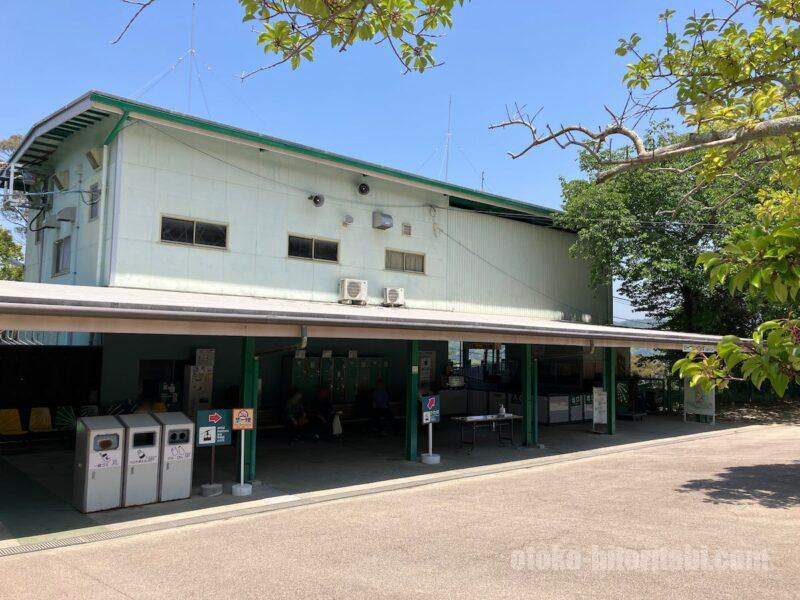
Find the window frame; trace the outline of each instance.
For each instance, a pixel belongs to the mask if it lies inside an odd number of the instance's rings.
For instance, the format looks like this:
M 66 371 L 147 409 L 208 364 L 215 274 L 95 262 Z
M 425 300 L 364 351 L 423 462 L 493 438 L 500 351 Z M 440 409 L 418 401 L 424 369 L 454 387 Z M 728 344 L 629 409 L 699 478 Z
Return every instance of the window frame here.
M 72 235 L 57 239 L 53 243 L 53 254 L 52 277 L 58 277 L 70 273 L 72 257 L 71 255 L 72 251 L 71 245 L 72 241 Z M 69 254 L 67 255 L 68 263 L 64 270 L 58 270 L 60 259 L 61 249 L 66 246 L 69 250 Z
M 298 260 L 312 261 L 327 264 L 340 264 L 340 248 L 341 244 L 340 240 L 336 240 L 328 238 L 311 236 L 302 234 L 288 233 L 287 238 L 287 258 Z M 299 256 L 293 255 L 289 253 L 291 238 L 297 238 L 305 240 L 309 240 L 312 242 L 311 249 L 311 257 Z M 336 245 L 336 260 L 332 260 L 316 257 L 316 242 L 322 242 L 331 243 Z
M 406 250 L 402 250 L 394 248 L 385 248 L 385 252 L 384 269 L 393 272 L 400 272 L 418 275 L 427 275 L 426 270 L 427 262 L 425 253 L 415 252 Z M 421 257 L 422 261 L 422 271 L 414 270 L 405 269 L 407 255 L 411 255 L 417 257 Z M 403 269 L 393 268 L 388 266 L 388 256 L 390 252 L 401 254 L 403 259 Z
M 230 227 L 229 223 L 204 219 L 198 219 L 171 214 L 162 213 L 159 218 L 158 235 L 159 242 L 165 244 L 216 250 L 229 250 L 229 235 Z M 173 219 L 192 223 L 192 241 L 188 242 L 163 239 L 163 229 L 164 219 Z M 221 226 L 225 228 L 225 246 L 219 246 L 204 244 L 196 242 L 196 231 L 198 222 L 199 224 Z

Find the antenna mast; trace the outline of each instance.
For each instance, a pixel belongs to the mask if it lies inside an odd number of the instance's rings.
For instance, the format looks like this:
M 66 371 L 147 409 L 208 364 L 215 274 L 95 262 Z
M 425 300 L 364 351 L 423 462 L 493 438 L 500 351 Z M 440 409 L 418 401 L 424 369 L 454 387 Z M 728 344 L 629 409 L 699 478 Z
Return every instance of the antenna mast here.
M 452 93 L 449 97 L 448 106 L 448 123 L 447 132 L 445 137 L 444 158 L 444 181 L 448 182 L 449 162 L 449 152 L 451 137 L 451 124 L 452 102 Z
M 195 42 L 195 18 L 196 0 L 192 0 L 191 22 L 190 37 L 189 60 L 188 101 L 188 108 L 187 112 L 191 115 L 192 107 L 192 86 L 194 74 Z

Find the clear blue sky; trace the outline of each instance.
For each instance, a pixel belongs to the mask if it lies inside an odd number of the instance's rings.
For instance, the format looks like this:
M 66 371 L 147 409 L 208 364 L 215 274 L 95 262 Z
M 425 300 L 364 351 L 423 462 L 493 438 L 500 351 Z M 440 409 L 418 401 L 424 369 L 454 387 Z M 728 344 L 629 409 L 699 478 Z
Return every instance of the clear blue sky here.
M 580 122 L 593 126 L 606 123 L 603 103 L 618 107 L 626 95 L 620 82 L 626 62 L 613 54 L 619 38 L 637 31 L 652 48 L 664 37 L 656 16 L 668 5 L 684 16 L 698 3 L 681 0 L 667 0 L 665 5 L 637 0 L 538 2 L 515 0 L 474 0 L 454 13 L 454 27 L 441 42 L 436 56 L 446 64 L 421 75 L 403 73 L 386 47 L 363 44 L 343 55 L 321 47 L 314 62 L 294 72 L 284 66 L 257 75 L 240 84 L 236 74 L 267 63 L 236 0 L 198 0 L 196 44 L 205 100 L 195 77 L 192 110 L 193 114 L 434 177 L 440 177 L 449 95 L 453 98 L 453 130 L 449 180 L 478 188 L 481 170 L 486 172 L 486 190 L 551 207 L 561 205 L 559 177 L 579 177 L 574 152 L 549 145 L 513 162 L 504 152 L 520 147 L 527 139 L 523 131 L 488 131 L 487 125 L 504 117 L 506 104 L 519 102 L 534 110 L 544 106 L 540 122 Z M 2 17 L 6 51 L 0 76 L 0 137 L 26 132 L 33 123 L 91 88 L 131 97 L 168 68 L 189 48 L 191 0 L 156 0 L 118 45 L 109 45 L 130 17 L 133 7 L 118 0 L 38 0 L 3 0 Z M 185 61 L 139 99 L 180 111 L 187 111 L 188 69 Z M 718 4 L 711 0 L 703 8 Z

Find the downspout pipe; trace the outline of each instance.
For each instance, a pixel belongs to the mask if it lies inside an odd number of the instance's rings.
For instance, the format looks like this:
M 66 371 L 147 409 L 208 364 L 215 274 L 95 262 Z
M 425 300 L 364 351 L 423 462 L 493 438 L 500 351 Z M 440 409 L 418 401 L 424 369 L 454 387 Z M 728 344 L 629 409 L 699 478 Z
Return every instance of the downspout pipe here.
M 307 348 L 308 340 L 308 331 L 306 325 L 301 326 L 300 340 L 298 343 L 291 345 L 262 351 L 255 354 L 257 358 L 268 355 L 279 353 L 301 350 L 305 350 Z
M 104 256 L 106 245 L 106 217 L 109 205 L 107 196 L 108 184 L 108 170 L 107 165 L 109 158 L 109 144 L 103 144 L 102 149 L 102 162 L 100 182 L 100 206 L 98 222 L 98 242 L 97 257 L 95 275 L 95 285 L 101 285 L 101 281 L 103 272 Z

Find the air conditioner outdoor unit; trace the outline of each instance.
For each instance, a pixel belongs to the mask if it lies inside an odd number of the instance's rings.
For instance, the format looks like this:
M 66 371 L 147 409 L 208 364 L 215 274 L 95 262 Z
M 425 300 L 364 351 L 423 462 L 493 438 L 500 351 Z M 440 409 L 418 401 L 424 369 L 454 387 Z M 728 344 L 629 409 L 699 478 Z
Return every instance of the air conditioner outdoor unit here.
M 386 287 L 383 291 L 383 305 L 396 307 L 405 305 L 405 293 L 404 288 L 390 287 Z
M 365 305 L 367 302 L 367 281 L 352 279 L 341 279 L 339 285 L 339 302 L 349 304 Z

